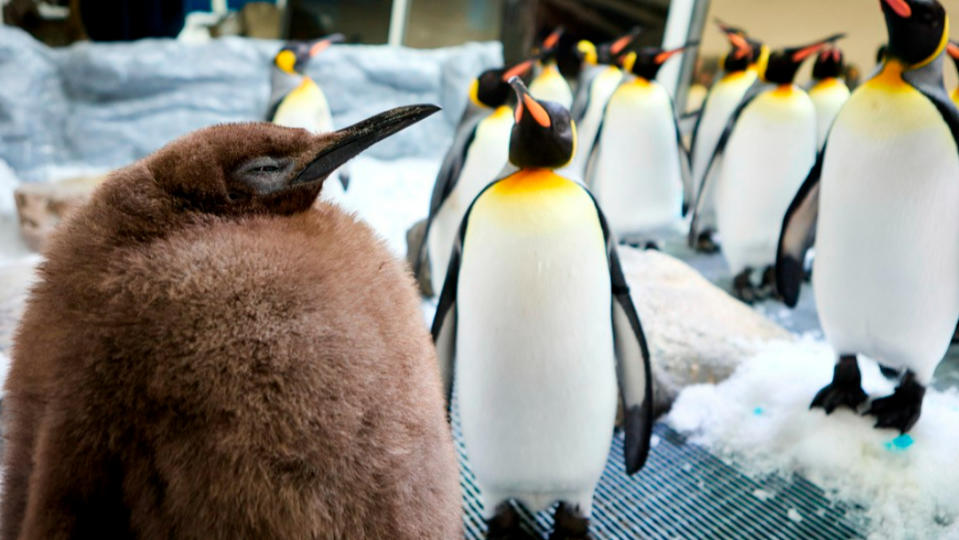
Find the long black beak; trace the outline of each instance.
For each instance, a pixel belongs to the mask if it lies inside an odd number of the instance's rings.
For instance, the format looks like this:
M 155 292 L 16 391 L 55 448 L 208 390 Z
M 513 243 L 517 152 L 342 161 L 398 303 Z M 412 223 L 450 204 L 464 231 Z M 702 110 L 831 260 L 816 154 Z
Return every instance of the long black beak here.
M 423 119 L 440 110 L 438 106 L 427 104 L 420 104 L 391 109 L 331 134 L 328 144 L 323 147 L 318 154 L 299 174 L 291 183 L 291 186 L 299 185 L 323 180 L 333 171 L 350 159 L 377 142 Z

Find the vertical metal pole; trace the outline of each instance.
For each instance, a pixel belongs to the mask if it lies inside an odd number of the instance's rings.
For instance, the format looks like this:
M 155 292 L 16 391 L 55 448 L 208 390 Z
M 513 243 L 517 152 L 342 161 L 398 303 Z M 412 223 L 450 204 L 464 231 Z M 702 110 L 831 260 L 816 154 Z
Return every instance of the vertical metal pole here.
M 404 40 L 409 6 L 409 0 L 393 0 L 392 2 L 389 28 L 388 35 L 388 44 L 391 46 L 401 46 Z

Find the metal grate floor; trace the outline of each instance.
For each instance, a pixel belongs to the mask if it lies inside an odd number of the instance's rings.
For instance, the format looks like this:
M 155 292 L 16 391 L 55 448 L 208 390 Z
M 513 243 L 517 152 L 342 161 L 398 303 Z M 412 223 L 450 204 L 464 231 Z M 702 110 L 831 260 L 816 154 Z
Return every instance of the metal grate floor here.
M 606 467 L 595 495 L 591 531 L 595 539 L 653 538 L 658 539 L 791 539 L 800 538 L 847 539 L 864 537 L 856 529 L 843 505 L 831 503 L 820 488 L 797 475 L 789 480 L 774 476 L 757 481 L 748 477 L 700 447 L 686 442 L 683 437 L 662 423 L 654 426 L 654 446 L 645 467 L 633 478 L 626 476 L 623 463 L 623 440 L 621 432 L 614 437 Z M 485 526 L 473 474 L 469 468 L 461 436 L 458 416 L 454 410 L 453 425 L 461 471 L 466 539 L 485 538 Z M 552 527 L 552 512 L 547 511 L 534 514 L 516 505 L 528 531 L 546 537 Z

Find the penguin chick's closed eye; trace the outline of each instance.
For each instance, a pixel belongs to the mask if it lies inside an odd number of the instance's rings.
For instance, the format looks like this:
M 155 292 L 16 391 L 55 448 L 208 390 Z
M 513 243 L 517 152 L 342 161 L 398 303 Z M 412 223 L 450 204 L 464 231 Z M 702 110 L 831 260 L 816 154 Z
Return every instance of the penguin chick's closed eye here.
M 325 175 L 366 146 L 436 110 L 422 107 L 397 110 L 326 136 L 262 123 L 219 126 L 196 132 L 117 172 L 55 234 L 17 334 L 4 402 L 5 467 L 1 538 L 447 538 L 462 537 L 457 466 L 445 416 L 436 359 L 409 275 L 369 227 L 329 203 L 310 209 Z

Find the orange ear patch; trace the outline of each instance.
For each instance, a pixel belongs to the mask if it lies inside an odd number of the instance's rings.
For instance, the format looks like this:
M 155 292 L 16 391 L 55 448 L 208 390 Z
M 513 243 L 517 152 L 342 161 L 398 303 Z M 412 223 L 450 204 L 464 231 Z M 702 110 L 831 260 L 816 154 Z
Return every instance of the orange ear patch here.
M 542 127 L 547 128 L 551 126 L 551 121 L 549 116 L 545 109 L 528 94 L 523 96 L 523 102 L 536 122 Z

